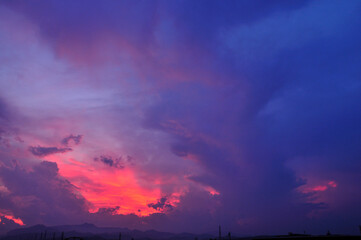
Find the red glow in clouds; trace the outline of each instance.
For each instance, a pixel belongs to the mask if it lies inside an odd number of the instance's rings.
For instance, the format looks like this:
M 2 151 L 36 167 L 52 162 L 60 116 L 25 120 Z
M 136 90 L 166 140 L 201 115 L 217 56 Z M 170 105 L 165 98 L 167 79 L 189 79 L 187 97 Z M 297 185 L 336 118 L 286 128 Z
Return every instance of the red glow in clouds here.
M 320 185 L 313 188 L 311 189 L 314 191 L 325 191 L 331 187 L 333 188 L 337 187 L 337 183 L 334 181 L 330 181 L 326 184 L 328 185 Z
M 337 183 L 335 181 L 332 181 L 328 182 L 328 184 L 329 186 L 334 188 L 337 187 Z
M 305 193 L 314 192 L 323 192 L 331 188 L 335 188 L 337 187 L 337 183 L 334 181 L 330 181 L 328 182 L 326 183 L 328 184 L 317 185 L 313 187 L 309 188 L 305 188 L 302 190 L 301 191 Z
M 0 212 L 0 217 L 2 217 L 3 217 L 14 222 L 15 223 L 21 226 L 25 226 L 25 225 L 21 219 L 20 218 L 16 218 L 12 215 L 8 213 L 9 214 L 6 214 L 2 212 Z M 1 222 L 1 218 L 0 218 L 0 222 Z
M 148 206 L 149 204 L 157 202 L 162 196 L 161 190 L 157 187 L 147 188 L 141 185 L 135 174 L 134 169 L 129 167 L 122 169 L 117 169 L 95 165 L 99 163 L 85 163 L 79 162 L 73 159 L 64 160 L 61 155 L 53 155 L 45 157 L 46 159 L 57 163 L 59 168 L 59 174 L 72 182 L 84 198 L 91 203 L 91 207 L 88 212 L 95 213 L 101 208 L 117 208 L 112 214 L 135 214 L 139 216 L 147 216 L 153 213 L 161 212 L 161 209 L 155 209 Z M 175 193 L 167 197 L 168 203 L 174 206 L 178 203 L 179 193 Z M 157 185 L 161 184 L 160 181 Z
M 311 189 L 314 191 L 324 191 L 328 189 L 328 187 L 326 186 L 317 186 Z

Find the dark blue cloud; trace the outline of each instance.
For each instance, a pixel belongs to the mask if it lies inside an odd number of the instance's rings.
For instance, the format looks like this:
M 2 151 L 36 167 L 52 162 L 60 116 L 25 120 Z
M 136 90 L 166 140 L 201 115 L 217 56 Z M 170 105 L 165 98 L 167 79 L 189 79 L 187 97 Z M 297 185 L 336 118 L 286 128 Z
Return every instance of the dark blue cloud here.
M 296 192 L 297 188 L 308 182 L 296 174 L 298 166 L 291 170 L 287 163 L 295 157 L 324 156 L 313 163 L 314 167 L 327 172 L 324 177 L 332 178 L 336 172 L 342 175 L 339 180 L 348 175 L 354 175 L 349 184 L 358 179 L 357 174 L 360 164 L 357 157 L 360 153 L 358 140 L 361 134 L 357 126 L 360 121 L 360 57 L 360 34 L 356 29 L 360 28 L 360 21 L 356 12 L 361 6 L 353 1 L 341 7 L 335 2 L 329 5 L 312 2 L 292 12 L 275 11 L 256 20 L 245 23 L 238 21 L 233 25 L 228 25 L 230 29 L 235 29 L 234 35 L 229 35 L 232 51 L 227 51 L 227 56 L 219 55 L 219 47 L 210 50 L 214 59 L 220 58 L 227 62 L 219 68 L 210 68 L 210 71 L 222 72 L 228 77 L 224 86 L 214 88 L 191 83 L 177 86 L 177 89 L 167 90 L 161 95 L 162 102 L 149 111 L 146 126 L 163 130 L 174 136 L 176 140 L 171 149 L 179 157 L 196 156 L 198 161 L 208 169 L 208 174 L 203 176 L 191 176 L 193 180 L 209 184 L 221 192 L 222 200 L 225 214 L 230 220 L 234 211 L 238 212 L 234 218 L 246 218 L 258 217 L 265 232 L 273 231 L 282 225 L 284 230 L 293 228 L 298 224 L 303 227 L 309 221 L 307 214 L 313 211 L 330 207 L 323 203 L 307 203 L 307 196 Z M 207 31 L 215 30 L 204 23 L 199 26 L 195 20 L 194 35 L 208 36 Z M 339 222 L 336 228 L 342 231 L 350 231 L 346 224 L 356 224 L 354 217 L 350 217 L 350 222 L 344 223 Z M 281 216 L 285 221 L 278 220 L 276 226 L 271 227 L 271 220 L 268 216 Z M 324 9 L 326 13 L 320 14 L 317 9 Z M 259 228 L 252 228 L 257 232 L 264 231 Z M 325 18 L 334 13 L 332 20 Z M 288 19 L 294 21 L 289 23 L 281 22 Z M 170 121 L 180 124 L 166 124 Z M 346 193 L 343 198 L 351 198 Z M 303 224 L 294 219 L 302 219 Z M 291 209 L 296 215 L 289 214 Z M 206 26 L 204 32 L 201 26 Z

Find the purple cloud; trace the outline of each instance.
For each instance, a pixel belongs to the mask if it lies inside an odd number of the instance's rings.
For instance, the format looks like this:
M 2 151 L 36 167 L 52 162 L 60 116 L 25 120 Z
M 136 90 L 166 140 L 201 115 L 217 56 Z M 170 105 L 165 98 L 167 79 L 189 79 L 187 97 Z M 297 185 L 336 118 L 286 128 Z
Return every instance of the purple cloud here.
M 70 142 L 72 141 L 75 145 L 81 144 L 80 143 L 83 137 L 82 135 L 74 135 L 73 134 L 69 135 L 70 136 L 64 138 L 61 142 L 63 145 L 68 147 Z
M 35 147 L 33 146 L 31 146 L 28 148 L 31 153 L 36 156 L 42 157 L 58 153 L 63 153 L 67 152 L 72 151 L 72 148 L 67 148 L 69 147 L 64 148 L 52 147 L 43 147 L 39 146 Z
M 99 161 L 106 165 L 110 167 L 112 167 L 120 169 L 124 168 L 122 158 L 118 158 L 112 159 L 114 158 L 107 156 L 103 156 L 102 154 L 102 156 L 94 158 L 94 161 Z

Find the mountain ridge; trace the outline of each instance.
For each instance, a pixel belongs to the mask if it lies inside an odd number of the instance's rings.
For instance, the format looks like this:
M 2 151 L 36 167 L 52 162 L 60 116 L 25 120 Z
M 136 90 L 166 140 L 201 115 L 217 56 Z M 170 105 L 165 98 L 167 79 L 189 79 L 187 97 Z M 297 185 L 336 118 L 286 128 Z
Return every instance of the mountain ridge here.
M 22 236 L 26 239 L 31 240 L 37 240 L 41 236 L 43 240 L 61 240 L 61 233 L 64 232 L 64 238 L 71 237 L 81 237 L 85 239 L 91 239 L 95 238 L 100 239 L 119 239 L 119 234 L 121 234 L 121 240 L 144 239 L 144 240 L 159 239 L 165 240 L 170 239 L 185 240 L 192 239 L 207 239 L 214 238 L 214 236 L 210 234 L 205 234 L 179 233 L 163 232 L 152 229 L 143 231 L 135 229 L 132 230 L 127 228 L 117 227 L 99 227 L 91 223 L 82 223 L 84 224 L 72 225 L 66 225 L 46 226 L 42 224 L 39 224 L 28 227 L 24 227 L 11 230 L 2 238 L 3 240 L 12 239 L 16 237 Z

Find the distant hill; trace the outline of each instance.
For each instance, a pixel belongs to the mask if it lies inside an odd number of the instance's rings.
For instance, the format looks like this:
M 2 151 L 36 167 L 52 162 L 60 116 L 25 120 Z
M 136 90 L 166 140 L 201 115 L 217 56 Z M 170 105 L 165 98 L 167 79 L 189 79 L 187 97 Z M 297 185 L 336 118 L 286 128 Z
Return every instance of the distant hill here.
M 9 231 L 6 235 L 1 238 L 1 240 L 54 240 L 61 240 L 61 235 L 64 231 L 64 238 L 71 237 L 80 237 L 86 240 L 95 239 L 118 240 L 121 232 L 121 240 L 158 240 L 156 239 L 165 240 L 192 240 L 196 239 L 203 240 L 207 240 L 215 237 L 209 234 L 202 234 L 200 235 L 188 233 L 182 233 L 178 234 L 165 232 L 161 232 L 153 230 L 144 231 L 132 230 L 125 228 L 98 227 L 93 224 L 85 223 L 80 225 L 64 225 L 54 226 L 36 225 L 29 227 L 16 229 Z
M 30 227 L 24 228 L 19 228 L 8 232 L 7 235 L 16 235 L 30 233 L 35 233 L 43 231 L 52 232 L 69 232 L 73 231 L 81 233 L 91 233 L 95 234 L 102 233 L 115 233 L 124 232 L 128 232 L 132 231 L 126 228 L 104 228 L 95 226 L 94 224 L 84 223 L 85 224 L 77 225 L 63 225 L 55 226 L 35 225 Z

